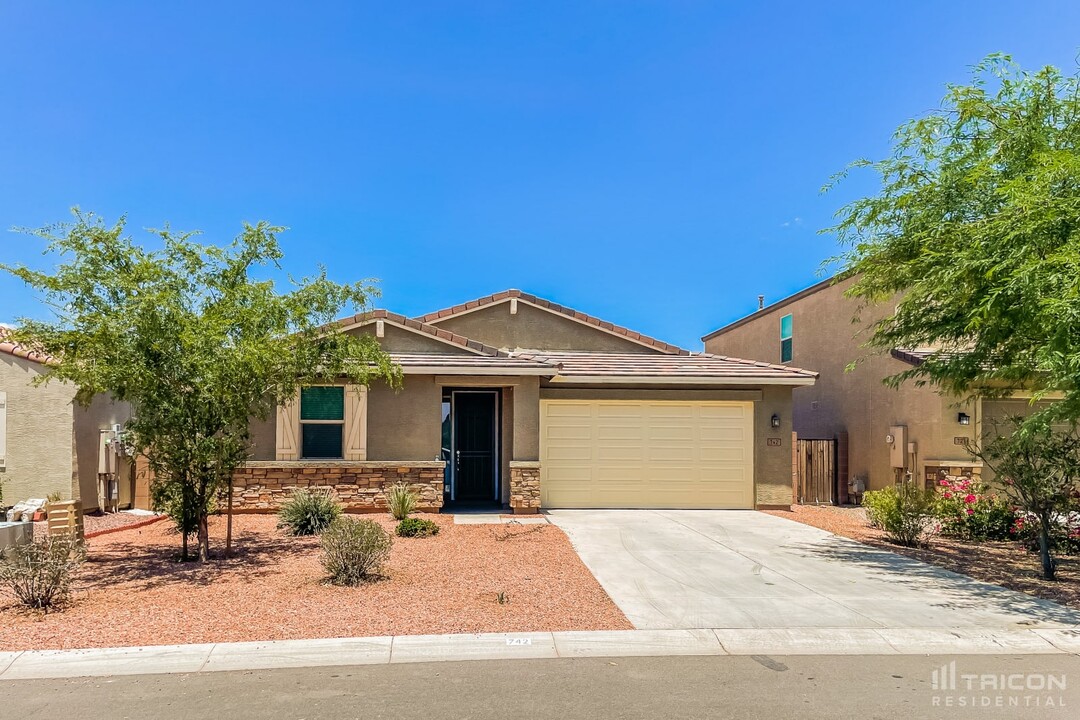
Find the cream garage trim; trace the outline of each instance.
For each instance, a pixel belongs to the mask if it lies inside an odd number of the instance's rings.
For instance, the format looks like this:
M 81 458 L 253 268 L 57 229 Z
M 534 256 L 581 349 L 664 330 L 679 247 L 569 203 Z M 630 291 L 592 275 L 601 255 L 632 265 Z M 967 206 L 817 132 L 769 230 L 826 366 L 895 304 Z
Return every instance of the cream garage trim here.
M 641 508 L 750 509 L 754 507 L 753 426 L 754 405 L 750 402 L 710 401 L 541 400 L 541 503 L 544 508 Z

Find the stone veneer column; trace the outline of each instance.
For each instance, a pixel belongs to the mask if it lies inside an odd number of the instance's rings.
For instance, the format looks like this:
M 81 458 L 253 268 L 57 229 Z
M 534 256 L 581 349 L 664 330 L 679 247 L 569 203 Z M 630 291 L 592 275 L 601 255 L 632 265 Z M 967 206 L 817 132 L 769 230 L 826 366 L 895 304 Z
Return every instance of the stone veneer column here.
M 528 514 L 537 513 L 541 507 L 540 492 L 540 463 L 532 461 L 510 461 L 510 505 L 515 514 Z

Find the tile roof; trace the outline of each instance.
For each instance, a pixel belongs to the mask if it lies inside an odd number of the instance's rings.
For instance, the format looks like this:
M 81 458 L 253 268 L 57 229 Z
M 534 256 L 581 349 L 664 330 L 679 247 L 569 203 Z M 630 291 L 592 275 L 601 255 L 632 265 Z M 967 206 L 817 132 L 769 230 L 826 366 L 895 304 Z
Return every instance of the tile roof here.
M 906 349 L 895 348 L 890 351 L 890 355 L 896 359 L 914 366 L 919 366 L 925 363 L 928 359 L 935 358 L 946 360 L 957 357 L 962 356 L 963 353 L 953 352 L 948 352 L 930 348 Z
M 629 379 L 654 378 L 659 382 L 674 380 L 685 382 L 697 380 L 707 383 L 720 379 L 727 381 L 744 381 L 748 383 L 775 382 L 781 384 L 806 384 L 814 382 L 818 374 L 812 371 L 787 366 L 708 354 L 694 354 L 683 356 L 651 355 L 636 353 L 546 352 L 531 354 L 522 353 L 517 355 L 558 364 L 559 371 L 555 381 L 585 378 L 614 379 Z
M 436 323 L 445 319 L 486 306 L 517 298 L 525 302 L 619 336 L 670 355 L 691 355 L 690 351 L 600 319 L 573 309 L 516 289 L 510 289 L 418 317 L 417 320 L 423 323 Z
M 0 327 L 0 353 L 2 353 L 25 359 L 42 364 L 53 365 L 57 364 L 57 359 L 53 356 L 30 348 L 22 344 L 16 342 L 10 338 L 10 331 L 6 328 Z

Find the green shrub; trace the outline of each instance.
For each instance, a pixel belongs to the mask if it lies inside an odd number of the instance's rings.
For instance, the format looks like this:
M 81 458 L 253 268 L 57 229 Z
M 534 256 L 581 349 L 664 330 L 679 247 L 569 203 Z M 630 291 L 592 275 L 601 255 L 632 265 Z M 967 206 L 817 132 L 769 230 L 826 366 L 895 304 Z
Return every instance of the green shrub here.
M 62 605 L 68 599 L 73 579 L 85 560 L 86 556 L 84 544 L 73 533 L 48 537 L 40 541 L 18 544 L 7 550 L 7 556 L 0 554 L 0 585 L 6 586 L 21 604 L 29 608 L 47 610 Z
M 437 535 L 440 529 L 436 523 L 428 519 L 412 518 L 406 518 L 399 523 L 396 528 L 396 534 L 401 537 L 425 537 Z
M 418 502 L 418 497 L 405 483 L 397 483 L 388 490 L 386 496 L 389 509 L 392 516 L 395 520 L 403 521 L 415 510 Z
M 930 531 L 937 502 L 937 494 L 931 490 L 924 490 L 911 483 L 905 483 L 898 486 L 888 487 L 882 490 L 865 492 L 863 500 L 863 505 L 872 524 L 884 530 L 891 540 L 905 546 L 912 547 L 922 545 Z
M 328 490 L 320 489 L 296 489 L 290 498 L 281 508 L 278 513 L 278 526 L 294 536 L 320 534 L 341 516 L 341 505 L 337 504 Z
M 389 558 L 393 539 L 376 521 L 339 518 L 322 534 L 323 564 L 333 584 L 355 586 L 377 574 L 380 568 Z

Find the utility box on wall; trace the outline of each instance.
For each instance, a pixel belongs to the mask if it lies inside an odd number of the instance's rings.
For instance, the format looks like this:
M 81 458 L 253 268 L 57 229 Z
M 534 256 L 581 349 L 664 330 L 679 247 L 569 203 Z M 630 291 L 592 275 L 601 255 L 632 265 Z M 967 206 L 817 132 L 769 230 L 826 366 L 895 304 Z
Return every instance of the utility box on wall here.
M 899 426 L 891 426 L 889 432 L 887 439 L 890 445 L 890 464 L 893 469 L 907 469 L 908 447 L 907 426 L 897 425 Z

